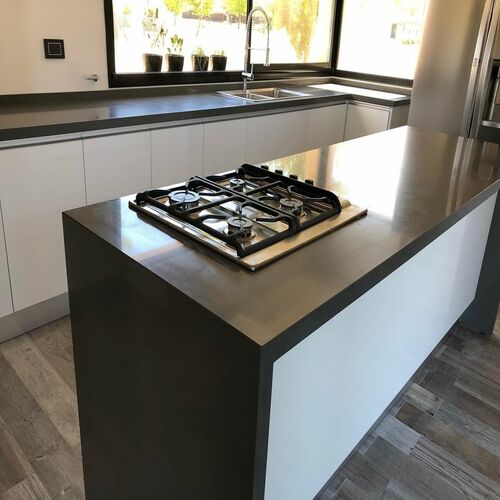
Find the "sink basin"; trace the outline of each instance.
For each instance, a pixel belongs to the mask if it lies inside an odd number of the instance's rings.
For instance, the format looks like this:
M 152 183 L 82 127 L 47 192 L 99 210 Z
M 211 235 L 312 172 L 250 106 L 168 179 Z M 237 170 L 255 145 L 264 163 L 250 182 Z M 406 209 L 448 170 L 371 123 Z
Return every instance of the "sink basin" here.
M 278 88 L 266 88 L 264 89 L 253 89 L 245 91 L 241 90 L 229 91 L 218 91 L 219 94 L 234 98 L 256 103 L 257 102 L 264 102 L 274 100 L 285 100 L 302 98 L 311 96 L 311 94 Z

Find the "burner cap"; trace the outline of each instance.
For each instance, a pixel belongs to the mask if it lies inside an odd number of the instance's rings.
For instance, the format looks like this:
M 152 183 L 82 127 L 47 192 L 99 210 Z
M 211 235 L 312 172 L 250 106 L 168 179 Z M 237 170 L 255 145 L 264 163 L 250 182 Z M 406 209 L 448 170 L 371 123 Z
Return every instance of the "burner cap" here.
M 246 183 L 243 179 L 237 178 L 231 178 L 230 181 L 230 187 L 234 189 L 239 191 L 243 190 L 243 189 L 246 184 Z
M 290 212 L 294 214 L 302 214 L 304 204 L 301 200 L 294 198 L 282 198 L 280 201 L 280 205 L 281 209 L 287 212 Z
M 227 223 L 228 227 L 227 231 L 229 235 L 243 231 L 238 237 L 242 239 L 247 239 L 252 237 L 253 221 L 245 217 L 241 216 L 236 216 L 227 218 Z
M 199 194 L 193 191 L 184 189 L 182 190 L 178 190 L 174 191 L 169 194 L 169 199 L 172 204 L 182 204 L 182 208 L 186 209 L 197 206 L 199 202 L 200 198 Z

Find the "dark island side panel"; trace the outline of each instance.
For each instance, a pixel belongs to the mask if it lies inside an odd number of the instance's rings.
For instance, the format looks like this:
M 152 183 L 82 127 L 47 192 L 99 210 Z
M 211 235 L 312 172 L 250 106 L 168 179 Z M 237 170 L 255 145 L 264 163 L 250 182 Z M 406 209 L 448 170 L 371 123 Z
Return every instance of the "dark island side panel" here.
M 92 500 L 107 498 L 154 500 L 161 498 L 192 500 L 251 499 L 253 490 L 259 378 L 259 352 L 257 346 L 187 297 L 64 214 L 64 228 L 85 480 L 86 498 Z

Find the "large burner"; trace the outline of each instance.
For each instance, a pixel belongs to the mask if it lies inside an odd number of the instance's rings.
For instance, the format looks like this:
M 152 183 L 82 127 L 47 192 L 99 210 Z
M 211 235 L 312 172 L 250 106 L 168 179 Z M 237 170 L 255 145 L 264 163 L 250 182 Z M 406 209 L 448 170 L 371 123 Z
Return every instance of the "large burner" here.
M 238 237 L 242 239 L 248 239 L 252 238 L 253 234 L 252 230 L 253 226 L 253 221 L 243 216 L 235 216 L 227 219 L 227 223 L 228 227 L 227 231 L 229 235 L 241 232 Z
M 238 191 L 242 191 L 246 184 L 246 183 L 243 179 L 237 178 L 231 178 L 230 181 L 230 187 L 235 190 Z
M 289 197 L 280 199 L 280 208 L 284 211 L 291 213 L 295 215 L 302 215 L 303 211 L 304 204 L 301 200 L 294 198 Z
M 184 210 L 190 208 L 197 206 L 200 200 L 199 194 L 193 191 L 183 189 L 185 190 L 177 190 L 170 193 L 169 196 L 170 203 L 175 205 L 180 204 Z

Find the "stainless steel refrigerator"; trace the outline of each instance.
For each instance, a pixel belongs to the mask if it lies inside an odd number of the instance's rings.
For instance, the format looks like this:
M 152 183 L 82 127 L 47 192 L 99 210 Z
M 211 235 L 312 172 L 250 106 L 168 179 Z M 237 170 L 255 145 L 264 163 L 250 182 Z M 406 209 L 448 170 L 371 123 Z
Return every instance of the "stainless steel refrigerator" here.
M 500 39 L 497 35 L 500 10 L 500 0 L 428 0 L 426 15 L 420 52 L 415 74 L 409 118 L 410 125 L 468 137 L 486 138 L 500 143 L 500 123 L 500 115 L 495 119 L 496 102 L 500 100 L 497 96 L 498 89 L 500 60 Z

